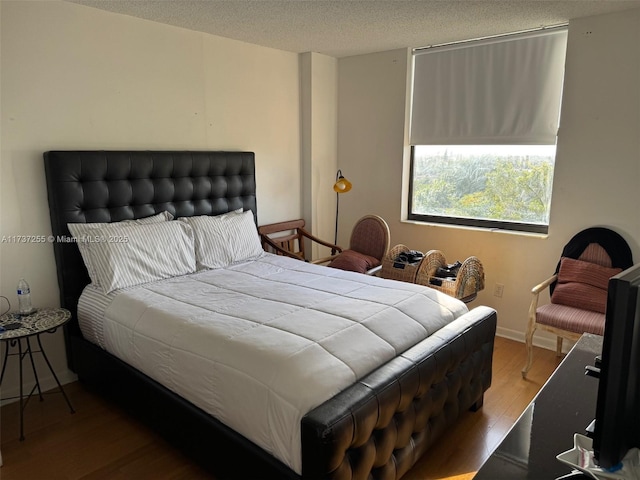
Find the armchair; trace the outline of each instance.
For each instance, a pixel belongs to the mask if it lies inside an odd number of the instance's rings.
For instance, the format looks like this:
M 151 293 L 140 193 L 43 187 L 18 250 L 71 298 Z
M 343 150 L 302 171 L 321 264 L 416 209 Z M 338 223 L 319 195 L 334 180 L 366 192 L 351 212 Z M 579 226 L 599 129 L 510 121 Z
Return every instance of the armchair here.
M 342 252 L 342 248 L 338 246 L 323 240 L 313 235 L 305 229 L 305 221 L 301 219 L 268 224 L 258 227 L 258 231 L 264 251 L 307 261 L 305 249 L 305 239 L 322 245 L 331 249 L 331 255 L 320 259 L 312 260 L 311 263 L 326 263 L 332 260 L 338 253 Z
M 366 215 L 358 220 L 353 228 L 350 239 L 349 249 L 344 250 L 335 257 L 328 266 L 345 270 L 354 271 L 371 275 L 377 273 L 382 267 L 382 262 L 389 249 L 390 243 L 390 233 L 388 225 L 384 219 L 376 215 Z
M 601 227 L 592 227 L 577 233 L 565 246 L 554 274 L 534 287 L 532 291 L 533 298 L 529 310 L 527 331 L 525 337 L 525 343 L 527 351 L 527 362 L 521 373 L 524 379 L 533 364 L 533 335 L 538 328 L 557 335 L 556 354 L 561 357 L 563 340 L 577 341 L 584 332 L 603 336 L 608 282 L 610 277 L 629 267 L 633 264 L 631 251 L 626 241 L 617 233 L 609 229 Z M 549 287 L 551 303 L 539 306 L 539 295 Z

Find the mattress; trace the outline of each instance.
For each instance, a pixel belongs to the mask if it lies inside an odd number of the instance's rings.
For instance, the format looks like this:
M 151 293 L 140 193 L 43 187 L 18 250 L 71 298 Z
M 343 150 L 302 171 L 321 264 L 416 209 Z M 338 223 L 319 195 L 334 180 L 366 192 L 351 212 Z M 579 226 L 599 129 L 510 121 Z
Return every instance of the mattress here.
M 338 270 L 266 253 L 255 260 L 152 283 L 104 295 L 96 287 L 88 286 L 80 299 L 78 317 L 84 336 L 207 412 L 279 459 L 297 473 L 301 473 L 300 419 L 309 411 L 381 365 L 468 311 L 464 303 L 427 287 Z

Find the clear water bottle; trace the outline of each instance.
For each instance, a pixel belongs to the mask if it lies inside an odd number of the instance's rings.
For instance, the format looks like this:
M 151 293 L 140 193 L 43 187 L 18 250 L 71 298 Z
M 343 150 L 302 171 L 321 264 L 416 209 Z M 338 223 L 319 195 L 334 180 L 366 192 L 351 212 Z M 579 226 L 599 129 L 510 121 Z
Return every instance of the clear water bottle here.
M 30 294 L 30 288 L 27 282 L 22 278 L 19 282 L 17 287 L 18 305 L 18 310 L 20 314 L 26 314 L 32 312 L 32 306 Z

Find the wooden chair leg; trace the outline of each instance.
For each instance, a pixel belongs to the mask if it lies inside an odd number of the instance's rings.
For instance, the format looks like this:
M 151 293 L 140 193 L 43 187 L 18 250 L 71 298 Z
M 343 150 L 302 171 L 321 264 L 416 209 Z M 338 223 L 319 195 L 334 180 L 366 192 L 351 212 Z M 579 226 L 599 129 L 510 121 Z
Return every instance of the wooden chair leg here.
M 532 365 L 533 359 L 533 337 L 536 327 L 535 319 L 531 318 L 529 320 L 527 331 L 525 337 L 525 342 L 527 354 L 527 362 L 525 366 L 522 370 L 522 375 L 523 379 L 527 379 L 527 374 L 530 369 Z
M 563 356 L 562 355 L 563 337 L 559 336 L 557 336 L 556 356 L 559 357 Z

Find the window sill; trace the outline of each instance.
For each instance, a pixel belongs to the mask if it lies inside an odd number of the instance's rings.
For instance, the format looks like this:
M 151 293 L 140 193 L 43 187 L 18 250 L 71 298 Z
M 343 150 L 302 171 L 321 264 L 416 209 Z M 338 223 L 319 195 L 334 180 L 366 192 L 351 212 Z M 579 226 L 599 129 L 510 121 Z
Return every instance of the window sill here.
M 494 233 L 506 234 L 526 237 L 544 239 L 548 238 L 548 233 L 539 233 L 505 229 L 458 225 L 432 222 L 428 222 L 406 219 L 402 219 L 401 223 L 423 226 L 457 230 L 476 231 Z

